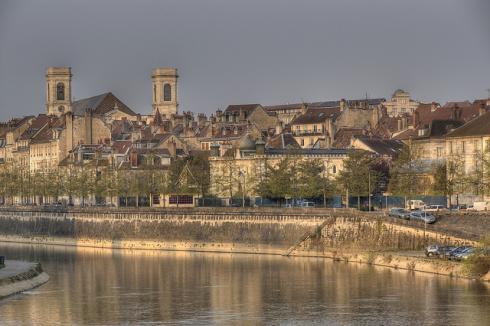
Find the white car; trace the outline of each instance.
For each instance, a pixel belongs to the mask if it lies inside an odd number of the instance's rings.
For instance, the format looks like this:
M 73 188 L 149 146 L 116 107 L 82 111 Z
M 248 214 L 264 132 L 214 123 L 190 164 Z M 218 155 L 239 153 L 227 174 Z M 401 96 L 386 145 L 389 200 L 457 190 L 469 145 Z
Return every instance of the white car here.
M 310 202 L 306 201 L 304 202 L 302 202 L 300 206 L 304 208 L 310 208 L 315 207 L 315 203 L 314 202 Z
M 446 209 L 447 208 L 441 205 L 428 205 L 430 206 L 426 206 L 424 210 L 427 211 L 431 212 L 435 212 Z

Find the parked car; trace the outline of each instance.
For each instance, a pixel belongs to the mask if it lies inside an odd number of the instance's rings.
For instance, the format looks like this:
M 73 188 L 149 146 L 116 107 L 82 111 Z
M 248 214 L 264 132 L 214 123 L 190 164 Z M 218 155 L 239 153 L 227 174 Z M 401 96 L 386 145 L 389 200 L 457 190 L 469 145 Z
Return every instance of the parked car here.
M 408 206 L 406 208 L 410 210 L 415 210 L 422 209 L 427 205 L 421 200 L 408 200 L 406 205 Z
M 471 247 L 469 247 L 465 249 L 458 252 L 453 255 L 453 260 L 461 261 L 462 260 L 468 259 L 475 251 L 475 249 Z
M 306 208 L 310 208 L 315 207 L 315 203 L 313 202 L 307 201 L 305 201 L 301 203 L 300 206 L 301 207 Z
M 435 222 L 436 222 L 436 217 L 424 211 L 414 211 L 410 213 L 410 219 L 419 220 L 425 223 L 431 224 Z
M 424 210 L 427 211 L 433 212 L 436 211 L 436 212 L 442 210 L 446 209 L 446 207 L 442 205 L 428 205 L 430 206 L 426 206 Z
M 436 256 L 441 258 L 446 257 L 457 247 L 453 246 L 443 246 L 435 245 L 431 245 L 425 248 L 425 255 L 429 257 L 431 257 Z
M 471 247 L 465 246 L 460 246 L 451 251 L 448 256 L 448 259 L 453 260 L 457 260 L 456 257 L 456 256 L 460 254 Z
M 460 204 L 458 205 L 451 205 L 451 209 L 454 210 L 466 210 L 468 208 L 466 204 Z
M 395 208 L 390 208 L 388 215 L 392 217 L 405 219 L 409 219 L 410 217 L 410 212 L 402 208 L 401 208 L 393 207 Z

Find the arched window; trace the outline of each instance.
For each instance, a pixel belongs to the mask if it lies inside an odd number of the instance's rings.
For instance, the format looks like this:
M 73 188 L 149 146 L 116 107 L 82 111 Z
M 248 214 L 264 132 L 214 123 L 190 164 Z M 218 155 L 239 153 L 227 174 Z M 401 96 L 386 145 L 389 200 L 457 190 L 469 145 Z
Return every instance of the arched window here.
M 154 85 L 153 88 L 153 94 L 154 102 L 158 101 L 156 99 L 157 96 L 156 95 L 156 85 Z
M 334 175 L 337 171 L 337 169 L 335 165 L 333 165 L 332 168 L 332 172 Z
M 57 86 L 57 100 L 65 100 L 65 87 L 63 83 L 58 83 Z
M 170 101 L 172 100 L 171 91 L 171 85 L 169 84 L 164 84 L 163 94 L 164 100 L 165 101 Z

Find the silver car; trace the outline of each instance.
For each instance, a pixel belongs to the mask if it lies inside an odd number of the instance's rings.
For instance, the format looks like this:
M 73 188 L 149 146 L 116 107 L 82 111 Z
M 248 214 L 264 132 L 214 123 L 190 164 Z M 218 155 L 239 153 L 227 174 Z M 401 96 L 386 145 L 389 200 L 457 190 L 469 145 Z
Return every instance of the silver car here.
M 428 224 L 432 224 L 432 223 L 436 222 L 436 220 L 435 216 L 431 215 L 431 214 L 424 211 L 415 211 L 410 213 L 410 219 L 417 220 L 421 221 Z

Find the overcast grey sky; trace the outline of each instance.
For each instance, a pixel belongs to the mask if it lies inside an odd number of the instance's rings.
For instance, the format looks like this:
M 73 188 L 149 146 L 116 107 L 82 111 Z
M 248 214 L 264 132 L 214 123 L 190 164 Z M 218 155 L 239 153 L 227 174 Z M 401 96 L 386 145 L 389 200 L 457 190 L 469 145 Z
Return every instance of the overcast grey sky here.
M 414 98 L 424 101 L 440 101 L 473 99 L 489 96 L 485 89 L 490 88 L 490 0 L 352 0 L 324 1 L 248 0 L 244 1 L 222 0 L 129 1 L 115 0 L 70 1 L 66 0 L 0 0 L 0 120 L 19 115 L 44 112 L 44 74 L 47 66 L 72 66 L 73 75 L 73 95 L 78 99 L 111 91 L 136 111 L 148 114 L 151 110 L 151 68 L 159 66 L 174 66 L 180 70 L 179 95 L 180 109 L 209 113 L 228 104 L 246 103 L 277 104 L 289 102 L 362 98 L 367 92 L 370 97 L 389 97 L 397 87 L 411 91 Z

